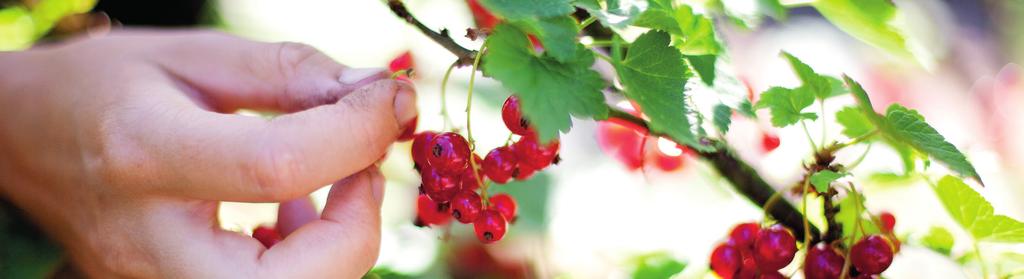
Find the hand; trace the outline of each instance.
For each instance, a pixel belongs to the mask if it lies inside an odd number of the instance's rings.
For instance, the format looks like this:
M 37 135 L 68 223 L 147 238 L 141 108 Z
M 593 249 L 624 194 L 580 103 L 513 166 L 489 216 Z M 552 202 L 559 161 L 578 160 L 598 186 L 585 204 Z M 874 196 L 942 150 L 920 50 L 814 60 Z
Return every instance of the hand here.
M 119 31 L 102 37 L 85 39 L 14 53 L 0 53 L 0 194 L 22 209 L 65 248 L 76 268 L 93 277 L 256 278 L 351 278 L 363 275 L 375 262 L 378 252 L 383 178 L 374 165 L 400 133 L 401 128 L 416 116 L 414 90 L 409 83 L 387 80 L 385 71 L 349 69 L 310 47 L 293 43 L 258 43 L 208 31 Z M 302 226 L 268 251 L 252 237 L 220 229 L 216 216 L 219 201 L 278 202 L 299 198 L 337 180 L 320 218 Z M 227 114 L 241 108 L 277 111 L 285 114 L 269 119 Z

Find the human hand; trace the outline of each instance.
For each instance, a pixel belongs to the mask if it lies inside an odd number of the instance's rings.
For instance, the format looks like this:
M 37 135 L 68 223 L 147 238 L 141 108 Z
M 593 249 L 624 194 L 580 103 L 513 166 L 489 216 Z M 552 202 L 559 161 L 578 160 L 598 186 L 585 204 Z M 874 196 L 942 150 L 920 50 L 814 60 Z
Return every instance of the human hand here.
M 50 236 L 62 243 L 76 268 L 93 277 L 278 278 L 359 277 L 375 263 L 379 246 L 379 215 L 384 179 L 374 165 L 416 114 L 414 89 L 406 82 L 387 80 L 385 71 L 348 69 L 308 46 L 291 43 L 257 43 L 209 31 L 118 31 L 102 37 L 86 39 L 15 53 L 0 53 L 0 194 L 28 213 Z M 221 229 L 217 221 L 218 201 L 279 202 L 300 197 L 342 178 L 333 185 L 321 218 L 303 225 L 270 250 L 251 237 Z M 270 119 L 227 114 L 241 108 L 278 111 L 286 114 Z

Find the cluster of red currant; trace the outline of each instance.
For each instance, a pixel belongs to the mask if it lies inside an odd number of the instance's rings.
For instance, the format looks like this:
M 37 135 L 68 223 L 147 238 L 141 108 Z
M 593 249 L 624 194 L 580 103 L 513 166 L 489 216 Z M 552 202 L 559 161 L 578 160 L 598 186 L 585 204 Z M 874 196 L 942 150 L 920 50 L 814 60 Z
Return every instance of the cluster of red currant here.
M 758 223 L 745 223 L 735 226 L 730 233 L 728 241 L 716 247 L 711 256 L 711 269 L 721 277 L 726 279 L 737 278 L 786 278 L 778 271 L 791 263 L 797 250 L 795 238 L 791 232 L 780 225 L 776 225 L 762 229 Z
M 633 171 L 648 168 L 652 166 L 664 172 L 680 171 L 684 166 L 687 157 L 694 157 L 693 152 L 689 149 L 664 138 L 651 135 L 646 128 L 631 122 L 611 117 L 609 120 L 598 122 L 597 138 L 600 149 L 620 162 L 629 170 Z M 637 105 L 629 103 L 630 105 L 620 105 L 621 109 L 637 117 L 643 118 L 645 116 Z
M 537 171 L 545 168 L 558 161 L 559 142 L 555 140 L 543 145 L 522 114 L 516 96 L 510 96 L 502 106 L 502 118 L 509 130 L 521 138 L 514 143 L 493 149 L 483 159 L 471 151 L 470 143 L 460 134 L 453 132 L 438 133 L 427 131 L 415 134 L 411 151 L 415 166 L 421 176 L 421 193 L 417 202 L 418 215 L 417 225 L 443 225 L 448 223 L 451 217 L 462 223 L 473 223 L 477 237 L 481 242 L 492 243 L 503 238 L 508 223 L 516 218 L 516 201 L 506 193 L 488 197 L 485 183 L 489 180 L 502 185 L 512 179 L 524 180 L 529 178 Z
M 797 251 L 796 241 L 791 232 L 780 225 L 776 225 L 762 229 L 758 223 L 742 223 L 733 228 L 727 241 L 717 246 L 711 254 L 711 269 L 720 277 L 725 279 L 776 278 L 788 278 L 778 271 L 790 264 Z M 849 278 L 862 279 L 879 278 L 879 274 L 886 270 L 892 262 L 898 246 L 889 240 L 896 219 L 890 213 L 884 213 L 879 216 L 884 234 L 866 235 L 850 248 L 849 253 L 851 267 L 847 271 Z M 842 243 L 832 244 L 820 242 L 808 249 L 803 264 L 804 279 L 837 279 L 842 276 L 846 258 L 842 253 Z

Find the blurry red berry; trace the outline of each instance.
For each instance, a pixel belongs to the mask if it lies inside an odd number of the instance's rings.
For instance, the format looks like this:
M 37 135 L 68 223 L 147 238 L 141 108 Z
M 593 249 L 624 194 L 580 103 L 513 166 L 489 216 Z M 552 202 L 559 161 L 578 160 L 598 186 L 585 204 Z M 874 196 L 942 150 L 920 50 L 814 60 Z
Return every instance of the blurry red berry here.
M 438 203 L 446 203 L 450 201 L 452 197 L 461 190 L 461 176 L 457 176 L 453 177 L 444 175 L 437 172 L 435 168 L 431 167 L 424 167 L 420 172 L 424 192 L 429 198 Z
M 774 226 L 761 230 L 756 239 L 754 245 L 753 256 L 762 272 L 767 272 L 776 271 L 788 265 L 794 257 L 797 250 L 795 238 L 789 230 L 779 225 Z
M 805 279 L 837 279 L 840 277 L 844 263 L 844 257 L 834 248 L 824 243 L 818 243 L 809 249 L 805 258 L 803 270 Z
M 503 146 L 491 150 L 485 157 L 483 165 L 483 172 L 493 181 L 500 184 L 506 183 L 513 175 L 518 164 L 518 160 L 509 146 Z
M 522 136 L 530 135 L 535 133 L 530 129 L 531 126 L 528 120 L 523 116 L 518 96 L 512 95 L 507 98 L 502 107 L 501 113 L 503 121 L 508 129 L 513 133 Z
M 272 227 L 268 226 L 261 225 L 253 230 L 252 237 L 254 238 L 264 245 L 268 249 L 283 240 L 282 236 L 280 234 L 277 230 Z
M 887 269 L 893 260 L 894 254 L 893 247 L 886 238 L 880 235 L 871 235 L 860 240 L 850 250 L 851 263 L 861 272 L 867 274 L 879 274 Z
M 470 157 L 470 151 L 468 143 L 464 137 L 456 133 L 450 132 L 445 132 L 434 137 L 430 144 L 430 152 L 427 158 L 429 165 L 440 173 L 446 175 L 453 176 L 462 174 L 468 166 Z
M 479 3 L 478 0 L 467 0 L 467 3 L 473 15 L 475 23 L 478 28 L 493 29 L 501 20 L 498 18 Z
M 724 243 L 717 246 L 712 252 L 710 262 L 711 269 L 720 277 L 724 279 L 732 279 L 740 269 L 742 264 L 742 259 L 739 250 L 730 244 Z
M 749 223 L 743 223 L 736 226 L 730 231 L 729 238 L 732 243 L 737 247 L 749 250 L 753 248 L 755 241 L 759 234 L 761 229 L 759 224 L 751 222 Z
M 770 133 L 764 132 L 762 135 L 762 148 L 764 152 L 770 152 L 776 149 L 780 144 L 780 140 L 778 136 Z
M 451 206 L 452 216 L 461 223 L 471 223 L 476 220 L 479 214 L 483 209 L 481 197 L 476 192 L 468 190 L 463 190 L 454 196 L 451 202 Z
M 517 204 L 515 200 L 511 196 L 507 194 L 502 193 L 500 194 L 494 195 L 489 198 L 490 206 L 494 209 L 501 213 L 506 220 L 510 222 L 516 221 L 517 213 Z
M 417 218 L 426 225 L 443 225 L 451 221 L 450 207 L 447 205 L 436 203 L 424 194 L 420 194 L 417 199 Z
M 896 223 L 896 219 L 895 219 L 894 215 L 888 212 L 882 212 L 879 216 L 879 218 L 882 224 L 882 230 L 885 232 L 892 232 Z
M 426 131 L 415 134 L 411 149 L 411 154 L 414 162 L 417 166 L 421 168 L 429 166 L 429 163 L 427 159 L 431 152 L 431 148 L 430 143 L 437 134 L 432 131 Z

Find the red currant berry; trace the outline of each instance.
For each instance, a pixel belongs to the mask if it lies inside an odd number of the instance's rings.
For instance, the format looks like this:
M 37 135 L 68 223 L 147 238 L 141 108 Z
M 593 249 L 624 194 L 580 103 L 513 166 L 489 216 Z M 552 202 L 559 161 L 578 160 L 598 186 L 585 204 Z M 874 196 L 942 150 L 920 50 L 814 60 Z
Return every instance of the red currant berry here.
M 742 266 L 738 272 L 734 277 L 734 279 L 754 279 L 759 272 L 756 261 L 750 254 L 749 250 L 745 250 L 744 248 L 736 248 L 740 250 L 742 262 Z
M 808 279 L 837 279 L 840 277 L 844 263 L 844 258 L 840 253 L 830 246 L 824 243 L 819 243 L 808 250 L 805 258 L 804 267 L 804 277 Z
M 389 71 L 393 73 L 413 68 L 414 66 L 413 60 L 411 52 L 406 51 L 394 59 L 389 63 Z M 408 77 L 404 75 L 398 77 L 397 79 L 408 80 Z
M 413 139 L 416 128 L 417 128 L 418 116 L 417 116 L 404 125 L 402 132 L 397 139 L 399 141 L 408 141 Z
M 491 29 L 495 27 L 501 20 L 490 12 L 476 0 L 467 0 L 467 3 L 474 17 L 474 20 L 478 28 Z
M 506 126 L 512 133 L 523 136 L 534 134 L 530 129 L 529 121 L 523 117 L 518 98 L 514 95 L 507 98 L 502 107 L 502 118 Z
M 477 218 L 483 207 L 481 197 L 476 192 L 468 190 L 463 190 L 454 196 L 451 202 L 451 206 L 452 216 L 461 223 L 472 223 Z
M 492 150 L 487 154 L 483 164 L 483 172 L 493 181 L 500 184 L 504 184 L 512 177 L 518 163 L 515 155 L 509 147 L 503 146 Z
M 520 165 L 526 164 L 538 170 L 546 167 L 550 165 L 557 154 L 559 147 L 559 141 L 556 139 L 545 145 L 540 144 L 536 136 L 525 136 L 512 145 L 512 149 L 519 161 Z
M 419 194 L 417 201 L 417 214 L 418 220 L 422 222 L 425 225 L 444 225 L 451 221 L 450 206 L 443 204 L 436 203 L 424 194 Z
M 872 235 L 862 239 L 851 248 L 850 253 L 851 261 L 854 267 L 859 271 L 866 274 L 879 274 L 887 269 L 892 262 L 894 256 L 893 247 L 886 238 L 880 235 Z
M 642 154 L 645 135 L 639 132 L 641 128 L 629 122 L 619 121 L 614 118 L 607 121 L 602 121 L 598 123 L 597 136 L 598 145 L 602 151 L 613 156 L 616 159 L 625 165 L 628 170 L 636 170 L 643 166 L 643 158 Z
M 497 210 L 489 209 L 480 213 L 480 214 L 474 222 L 475 233 L 478 239 L 483 243 L 487 244 L 495 242 L 501 239 L 505 235 L 507 223 L 505 218 Z
M 514 179 L 522 181 L 527 180 L 533 176 L 536 173 L 537 169 L 532 166 L 525 164 L 519 163 L 513 172 Z
M 777 271 L 773 271 L 771 272 L 765 272 L 761 274 L 756 278 L 760 279 L 787 279 L 787 277 L 786 277 Z
M 463 189 L 467 190 L 474 191 L 478 189 L 485 178 L 485 175 L 482 167 L 483 161 L 477 154 L 473 154 L 477 168 L 475 173 L 472 171 L 473 167 L 468 167 L 461 176 L 461 184 Z
M 779 137 L 773 134 L 772 134 L 766 132 L 762 134 L 762 148 L 764 152 L 770 152 L 776 149 L 781 143 Z
M 430 152 L 428 155 L 427 160 L 430 166 L 439 172 L 446 175 L 460 175 L 467 168 L 470 154 L 469 145 L 465 138 L 456 133 L 448 132 L 440 134 L 433 138 L 430 145 Z
M 490 205 L 492 209 L 496 210 L 501 213 L 506 220 L 513 223 L 517 216 L 517 204 L 511 196 L 507 194 L 502 193 L 500 194 L 494 195 L 489 198 Z
M 425 167 L 421 172 L 421 176 L 424 193 L 435 202 L 440 203 L 446 203 L 450 201 L 452 197 L 461 190 L 461 177 L 459 176 L 453 177 L 440 174 L 433 167 Z
M 749 250 L 753 248 L 756 238 L 760 232 L 760 224 L 751 222 L 737 225 L 731 230 L 729 238 L 730 240 L 736 247 Z
M 733 246 L 726 243 L 723 243 L 716 247 L 711 254 L 710 265 L 712 270 L 720 277 L 724 279 L 732 279 L 742 266 L 742 259 L 739 250 Z
M 879 215 L 879 218 L 882 224 L 882 230 L 885 232 L 892 232 L 894 228 L 896 221 L 894 215 L 888 212 L 884 212 Z
M 277 230 L 272 227 L 268 226 L 261 225 L 253 230 L 252 237 L 259 241 L 261 243 L 267 248 L 269 248 L 283 240 L 282 236 L 280 234 Z
M 755 241 L 754 246 L 753 255 L 761 271 L 766 272 L 776 271 L 788 265 L 794 257 L 797 250 L 795 239 L 791 232 L 780 225 L 775 225 L 761 231 Z
M 412 157 L 415 164 L 420 168 L 430 166 L 427 159 L 431 151 L 430 143 L 437 134 L 431 131 L 425 131 L 415 135 L 412 143 L 411 152 Z

